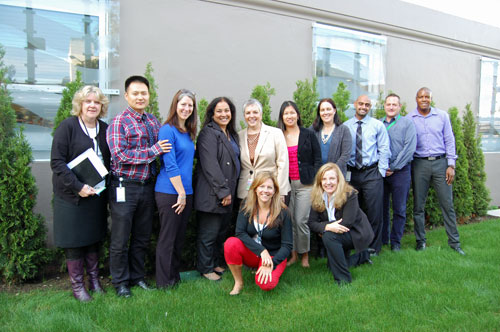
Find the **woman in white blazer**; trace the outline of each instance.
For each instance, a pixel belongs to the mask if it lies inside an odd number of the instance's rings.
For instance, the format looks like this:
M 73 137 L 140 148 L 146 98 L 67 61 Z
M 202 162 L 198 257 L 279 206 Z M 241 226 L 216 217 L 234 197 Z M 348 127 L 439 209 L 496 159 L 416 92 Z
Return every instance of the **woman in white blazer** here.
M 261 103 L 255 99 L 251 99 L 243 104 L 244 119 L 246 123 L 247 127 L 238 133 L 240 147 L 241 171 L 238 184 L 237 195 L 239 199 L 246 199 L 248 191 L 256 174 L 263 171 L 271 171 L 277 178 L 282 198 L 291 190 L 289 180 L 289 166 L 287 145 L 283 133 L 280 129 L 265 125 L 262 121 L 262 113 L 263 109 Z

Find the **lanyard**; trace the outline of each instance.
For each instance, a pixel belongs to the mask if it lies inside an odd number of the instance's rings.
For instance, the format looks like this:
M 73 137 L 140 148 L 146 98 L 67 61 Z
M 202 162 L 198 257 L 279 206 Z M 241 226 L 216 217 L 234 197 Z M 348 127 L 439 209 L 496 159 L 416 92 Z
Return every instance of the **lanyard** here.
M 257 207 L 257 215 L 256 213 L 257 220 L 256 227 L 258 238 L 258 243 L 262 244 L 262 236 L 264 228 L 267 226 L 268 219 L 269 217 L 269 213 L 268 213 L 265 221 L 264 224 L 260 224 L 259 221 L 259 210 Z M 259 229 L 259 225 L 262 225 L 261 229 L 260 227 Z
M 93 148 L 98 156 L 99 154 L 99 147 L 97 139 L 99 131 L 99 123 L 100 122 L 96 121 L 96 137 L 94 138 L 91 138 L 87 128 L 84 121 L 80 118 L 79 119 L 85 128 L 86 134 L 91 139 L 93 144 Z M 94 139 L 95 139 L 96 143 L 94 143 Z
M 398 116 L 392 123 L 388 125 L 386 129 L 389 130 L 396 122 L 400 117 L 402 115 L 398 114 Z

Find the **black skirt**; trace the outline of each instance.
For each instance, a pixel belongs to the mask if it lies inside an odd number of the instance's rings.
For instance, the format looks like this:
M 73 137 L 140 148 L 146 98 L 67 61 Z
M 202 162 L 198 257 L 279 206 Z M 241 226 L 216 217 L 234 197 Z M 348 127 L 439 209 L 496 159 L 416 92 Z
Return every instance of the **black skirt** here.
M 107 208 L 107 199 L 105 193 L 101 193 L 101 197 L 96 195 L 80 199 L 78 206 L 55 195 L 54 198 L 54 219 L 53 223 L 54 229 L 54 241 L 56 246 L 62 248 L 75 248 L 82 247 L 94 244 L 102 240 L 106 234 L 108 213 Z

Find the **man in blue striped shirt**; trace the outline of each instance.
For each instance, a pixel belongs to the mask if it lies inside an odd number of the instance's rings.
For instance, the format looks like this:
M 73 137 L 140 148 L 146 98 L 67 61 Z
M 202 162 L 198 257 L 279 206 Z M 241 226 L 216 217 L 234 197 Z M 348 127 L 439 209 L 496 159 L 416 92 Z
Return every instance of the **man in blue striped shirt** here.
M 390 239 L 391 251 L 398 251 L 402 248 L 400 242 L 402 237 L 406 221 L 406 205 L 411 183 L 411 163 L 416 147 L 416 131 L 412 120 L 406 117 L 402 117 L 400 113 L 401 109 L 400 97 L 392 92 L 386 97 L 384 105 L 386 116 L 383 123 L 389 135 L 390 142 L 391 156 L 389 160 L 389 166 L 386 172 L 384 180 L 384 201 L 382 235 L 382 244 L 388 244 Z M 393 222 L 391 229 L 390 202 L 392 197 Z
M 348 162 L 348 172 L 347 176 L 352 186 L 360 193 L 358 195 L 360 206 L 367 216 L 374 232 L 375 236 L 370 246 L 370 251 L 372 255 L 378 255 L 382 246 L 383 187 L 383 177 L 385 177 L 388 166 L 388 161 L 390 156 L 389 137 L 384 126 L 380 121 L 369 116 L 368 114 L 371 108 L 371 101 L 367 95 L 362 95 L 357 98 L 354 104 L 356 112 L 354 117 L 344 123 L 349 128 L 352 138 L 352 148 L 350 160 Z

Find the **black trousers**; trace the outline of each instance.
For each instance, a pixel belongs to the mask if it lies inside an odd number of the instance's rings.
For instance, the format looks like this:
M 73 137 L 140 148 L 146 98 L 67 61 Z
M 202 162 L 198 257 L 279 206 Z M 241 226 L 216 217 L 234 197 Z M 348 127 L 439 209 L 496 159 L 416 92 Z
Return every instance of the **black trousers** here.
M 110 270 L 112 277 L 112 282 L 115 287 L 122 285 L 134 285 L 139 281 L 144 279 L 145 273 L 144 264 L 146 252 L 149 244 L 152 228 L 152 221 L 154 210 L 154 184 L 151 183 L 143 185 L 139 183 L 124 183 L 126 200 L 125 202 L 116 202 L 116 184 L 112 183 L 109 193 L 111 214 L 112 219 L 110 253 Z
M 232 213 L 227 213 L 223 214 L 198 211 L 197 213 L 198 221 L 197 246 L 197 270 L 203 274 L 211 273 L 215 267 L 224 265 L 223 245 L 226 239 L 229 225 L 232 215 Z
M 369 252 L 366 250 L 350 255 L 351 250 L 354 249 L 352 238 L 349 232 L 339 234 L 331 232 L 324 232 L 322 238 L 323 242 L 325 246 L 328 259 L 328 266 L 333 275 L 335 280 L 339 284 L 344 283 L 350 283 L 352 279 L 349 269 L 351 267 L 357 266 L 366 262 L 369 258 Z
M 366 214 L 374 232 L 374 238 L 369 247 L 373 249 L 378 253 L 382 247 L 382 236 L 383 214 L 383 196 L 384 187 L 383 178 L 380 173 L 378 167 L 373 167 L 373 168 L 361 171 L 357 170 L 354 168 L 348 168 L 351 172 L 351 179 L 350 184 L 359 192 L 358 197 L 360 206 L 364 213 Z
M 193 195 L 186 195 L 186 205 L 183 211 L 180 215 L 175 213 L 175 211 L 172 207 L 177 201 L 178 194 L 168 194 L 156 192 L 155 197 L 158 208 L 160 221 L 160 229 L 156 251 L 156 282 L 158 288 L 164 288 L 172 286 L 180 281 L 180 275 L 179 271 L 181 263 L 181 256 L 187 225 L 191 214 Z

